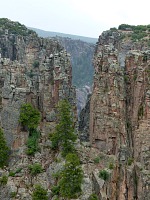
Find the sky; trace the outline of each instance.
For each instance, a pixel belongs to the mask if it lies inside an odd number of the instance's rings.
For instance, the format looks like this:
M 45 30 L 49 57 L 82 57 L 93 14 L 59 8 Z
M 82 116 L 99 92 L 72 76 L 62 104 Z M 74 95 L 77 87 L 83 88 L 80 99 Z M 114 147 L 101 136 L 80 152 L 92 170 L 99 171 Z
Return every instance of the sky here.
M 112 27 L 117 27 L 121 24 L 140 25 L 145 25 L 150 24 L 150 7 L 149 9 L 150 1 L 148 0 L 91 0 L 0 0 L 0 8 L 1 6 L 0 14 L 0 18 L 8 18 L 13 21 L 18 21 L 26 26 L 31 27 L 42 29 L 47 31 L 51 31 L 71 34 L 84 36 L 97 38 L 103 31 L 108 30 Z

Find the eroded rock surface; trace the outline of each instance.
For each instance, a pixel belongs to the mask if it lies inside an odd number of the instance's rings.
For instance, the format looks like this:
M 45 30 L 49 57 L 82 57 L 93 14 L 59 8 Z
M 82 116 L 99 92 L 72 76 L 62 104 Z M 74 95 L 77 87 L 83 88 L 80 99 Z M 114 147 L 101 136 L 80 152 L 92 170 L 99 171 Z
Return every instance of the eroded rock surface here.
M 95 74 L 94 77 L 94 85 L 90 103 L 90 139 L 91 145 L 97 148 L 107 156 L 113 154 L 116 158 L 115 165 L 111 173 L 111 177 L 99 191 L 100 193 L 96 190 L 100 199 L 121 200 L 125 200 L 140 199 L 145 200 L 150 198 L 149 189 L 150 178 L 149 175 L 150 129 L 150 75 L 149 73 L 150 69 L 150 50 L 148 50 L 147 42 L 134 42 L 130 40 L 121 39 L 121 31 L 106 31 L 100 36 L 98 41 L 94 59 Z
M 38 184 L 39 183 L 49 191 L 49 198 L 51 199 L 50 191 L 49 190 L 52 185 L 49 179 L 49 171 L 51 163 L 55 160 L 55 154 L 51 153 L 50 146 L 49 133 L 52 133 L 55 127 L 56 121 L 56 106 L 59 100 L 66 98 L 68 99 L 73 107 L 75 117 L 76 119 L 76 108 L 75 89 L 72 85 L 72 70 L 70 62 L 70 56 L 62 46 L 55 39 L 45 39 L 37 37 L 36 33 L 32 32 L 25 28 L 25 35 L 11 33 L 11 31 L 2 26 L 0 34 L 0 124 L 3 130 L 9 146 L 11 150 L 11 158 L 8 169 L 2 170 L 0 176 L 9 175 L 9 171 L 15 172 L 17 169 L 21 169 L 20 172 L 13 176 L 8 176 L 8 182 L 6 186 L 0 186 L 0 199 L 6 200 L 11 199 L 12 194 L 15 194 L 15 199 L 31 199 L 31 195 L 33 190 L 33 185 Z M 28 131 L 23 129 L 18 121 L 20 113 L 20 106 L 24 103 L 30 103 L 40 111 L 42 119 L 39 128 L 41 135 L 39 143 L 40 150 L 34 157 L 26 156 L 26 143 L 28 136 Z M 40 163 L 44 171 L 42 173 L 35 177 L 30 176 L 28 166 L 35 163 Z M 9 26 L 11 26 L 11 21 L 6 20 Z

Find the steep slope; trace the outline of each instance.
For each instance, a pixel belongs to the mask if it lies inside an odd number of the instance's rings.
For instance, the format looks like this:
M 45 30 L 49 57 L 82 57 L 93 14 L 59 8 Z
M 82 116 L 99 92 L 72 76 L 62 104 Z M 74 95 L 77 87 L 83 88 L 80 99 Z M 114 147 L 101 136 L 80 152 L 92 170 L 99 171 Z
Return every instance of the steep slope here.
M 98 41 L 94 58 L 94 66 L 95 70 L 93 91 L 90 103 L 90 143 L 106 155 L 104 157 L 114 156 L 113 167 L 110 167 L 111 171 L 110 178 L 101 185 L 99 187 L 100 192 L 95 188 L 100 199 L 112 199 L 125 200 L 140 199 L 145 200 L 150 198 L 149 189 L 150 178 L 149 175 L 149 159 L 150 137 L 150 79 L 149 75 L 150 65 L 150 56 L 149 41 L 150 39 L 149 26 L 137 26 L 123 28 L 120 25 L 119 30 L 112 30 L 103 32 Z M 141 30 L 140 32 L 136 32 L 137 28 Z M 138 35 L 143 32 L 142 37 Z

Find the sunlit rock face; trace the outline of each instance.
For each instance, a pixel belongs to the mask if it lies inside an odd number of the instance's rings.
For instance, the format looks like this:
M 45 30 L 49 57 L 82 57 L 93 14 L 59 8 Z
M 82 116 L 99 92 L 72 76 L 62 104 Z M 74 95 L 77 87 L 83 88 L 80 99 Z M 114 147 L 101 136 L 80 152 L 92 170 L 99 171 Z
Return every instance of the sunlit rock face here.
M 150 199 L 149 188 L 149 159 L 150 137 L 150 51 L 146 42 L 134 42 L 126 38 L 122 39 L 123 32 L 116 30 L 115 32 L 109 31 L 104 32 L 99 38 L 94 57 L 94 67 L 95 69 L 93 90 L 90 102 L 90 108 L 89 137 L 91 145 L 99 149 L 99 150 L 107 155 L 114 155 L 116 159 L 114 168 L 112 171 L 111 178 L 101 190 L 100 200 L 104 191 L 106 199 L 130 200 L 135 199 Z

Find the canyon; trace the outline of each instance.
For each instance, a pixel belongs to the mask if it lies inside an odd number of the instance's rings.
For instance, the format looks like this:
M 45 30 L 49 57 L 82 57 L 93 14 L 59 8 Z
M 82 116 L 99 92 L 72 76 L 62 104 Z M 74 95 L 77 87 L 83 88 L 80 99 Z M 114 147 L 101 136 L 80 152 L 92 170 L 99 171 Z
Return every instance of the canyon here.
M 84 175 L 82 186 L 82 194 L 77 198 L 80 200 L 91 200 L 91 195 L 95 194 L 99 200 L 150 200 L 150 175 L 149 171 L 150 161 L 149 159 L 150 155 L 150 49 L 149 42 L 150 38 L 149 25 L 143 32 L 143 37 L 138 39 L 132 27 L 127 27 L 121 26 L 117 29 L 112 29 L 105 31 L 100 35 L 95 47 L 95 51 L 93 59 L 94 71 L 93 82 L 93 89 L 86 88 L 87 102 L 85 106 L 81 111 L 78 122 L 76 99 L 76 90 L 72 83 L 72 75 L 71 58 L 67 51 L 67 47 L 72 46 L 73 53 L 76 49 L 80 49 L 87 44 L 79 40 L 76 44 L 68 38 L 59 40 L 55 38 L 44 38 L 38 37 L 36 33 L 28 29 L 24 25 L 5 19 L 1 19 L 0 28 L 0 125 L 3 130 L 8 145 L 11 150 L 10 155 L 9 165 L 3 169 L 0 169 L 0 177 L 7 176 L 8 180 L 6 185 L 0 185 L 0 199 L 5 200 L 13 199 L 20 200 L 28 200 L 32 199 L 32 193 L 35 184 L 40 183 L 48 192 L 48 199 L 54 200 L 58 197 L 52 194 L 52 186 L 57 182 L 53 175 L 63 168 L 64 161 L 59 152 L 55 152 L 51 150 L 51 141 L 49 135 L 53 134 L 57 121 L 57 105 L 60 100 L 64 99 L 68 99 L 72 107 L 72 113 L 74 117 L 74 123 L 75 131 L 78 136 L 78 140 L 75 144 L 80 160 Z M 26 155 L 26 143 L 30 132 L 19 124 L 20 108 L 23 103 L 30 103 L 41 112 L 41 121 L 38 128 L 41 134 L 39 142 L 40 150 L 33 156 Z M 39 162 L 44 170 L 36 176 L 31 176 L 28 169 L 29 165 Z M 93 45 L 87 45 L 88 53 L 82 53 L 91 59 L 93 49 Z M 10 176 L 10 172 L 16 172 L 14 176 Z M 93 73 L 89 69 L 87 73 Z M 104 173 L 108 176 L 103 177 Z M 59 199 L 65 199 L 59 196 Z

